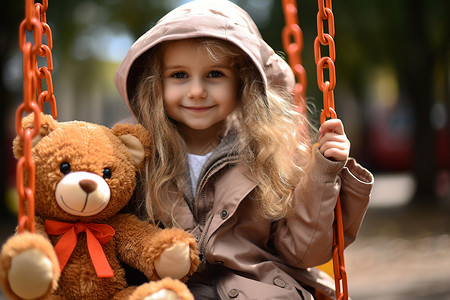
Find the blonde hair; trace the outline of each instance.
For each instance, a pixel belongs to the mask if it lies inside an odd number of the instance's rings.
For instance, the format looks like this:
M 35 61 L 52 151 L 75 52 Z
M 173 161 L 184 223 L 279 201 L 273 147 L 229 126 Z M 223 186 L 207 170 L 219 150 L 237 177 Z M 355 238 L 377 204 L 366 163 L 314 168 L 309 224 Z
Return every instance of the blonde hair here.
M 259 72 L 251 60 L 236 46 L 223 40 L 208 38 L 197 38 L 192 40 L 202 45 L 211 58 L 229 57 L 239 80 L 240 89 L 236 109 L 229 117 L 228 125 L 237 129 L 238 133 L 236 149 L 240 160 L 247 166 L 258 185 L 256 194 L 251 196 L 259 203 L 259 213 L 267 219 L 276 220 L 284 217 L 290 212 L 293 205 L 293 193 L 296 185 L 306 178 L 305 173 L 311 150 L 309 135 L 309 124 L 306 117 L 296 112 L 295 105 L 291 104 L 292 94 L 279 87 L 265 88 Z M 148 55 L 147 68 L 139 83 L 132 107 L 140 123 L 152 133 L 155 147 L 146 168 L 144 181 L 146 206 L 150 218 L 161 218 L 161 203 L 171 203 L 174 196 L 180 202 L 183 198 L 183 190 L 186 179 L 186 145 L 176 126 L 165 114 L 163 103 L 163 89 L 161 77 L 163 69 L 164 48 L 171 44 L 167 42 L 153 48 Z M 176 223 L 173 216 L 172 221 Z

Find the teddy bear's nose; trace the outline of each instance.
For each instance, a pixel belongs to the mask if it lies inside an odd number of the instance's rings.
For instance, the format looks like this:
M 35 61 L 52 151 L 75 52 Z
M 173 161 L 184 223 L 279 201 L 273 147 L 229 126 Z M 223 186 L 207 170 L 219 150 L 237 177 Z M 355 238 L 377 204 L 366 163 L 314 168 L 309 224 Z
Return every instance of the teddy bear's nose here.
M 96 190 L 97 186 L 97 184 L 95 181 L 87 179 L 84 179 L 79 182 L 80 187 L 88 194 Z

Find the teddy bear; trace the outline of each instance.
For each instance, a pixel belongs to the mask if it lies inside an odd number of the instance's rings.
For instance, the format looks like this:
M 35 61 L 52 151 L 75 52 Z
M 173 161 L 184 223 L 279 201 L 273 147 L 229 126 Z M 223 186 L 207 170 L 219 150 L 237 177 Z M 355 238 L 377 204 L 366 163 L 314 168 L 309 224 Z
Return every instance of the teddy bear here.
M 35 232 L 18 233 L 9 238 L 3 246 L 0 256 L 0 279 L 4 292 L 12 299 L 140 299 L 153 300 L 168 299 L 193 300 L 192 295 L 184 283 L 195 271 L 199 263 L 196 241 L 192 235 L 178 228 L 160 228 L 155 224 L 141 220 L 133 214 L 123 212 L 135 189 L 137 175 L 149 159 L 152 145 L 150 134 L 139 124 L 117 124 L 110 129 L 101 125 L 80 121 L 58 122 L 48 115 L 40 114 L 41 124 L 39 135 L 32 140 L 32 156 L 36 167 L 35 196 Z M 149 281 L 137 287 L 127 285 L 123 262 L 145 274 Z M 25 144 L 19 136 L 13 141 L 13 151 L 16 158 L 21 157 Z M 24 118 L 22 128 L 32 128 L 34 119 L 31 115 Z

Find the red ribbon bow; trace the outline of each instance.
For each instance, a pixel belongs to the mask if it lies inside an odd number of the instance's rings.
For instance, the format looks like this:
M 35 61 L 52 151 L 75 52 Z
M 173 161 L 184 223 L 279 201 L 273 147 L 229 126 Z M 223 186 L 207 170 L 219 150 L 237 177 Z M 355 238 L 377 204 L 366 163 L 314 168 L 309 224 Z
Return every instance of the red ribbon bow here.
M 64 268 L 72 253 L 77 243 L 77 233 L 86 232 L 88 250 L 98 277 L 100 278 L 113 277 L 113 272 L 108 262 L 101 245 L 109 241 L 115 233 L 114 229 L 110 226 L 105 224 L 87 223 L 69 223 L 47 220 L 45 223 L 45 227 L 48 234 L 55 235 L 63 235 L 54 248 L 58 258 L 61 272 Z

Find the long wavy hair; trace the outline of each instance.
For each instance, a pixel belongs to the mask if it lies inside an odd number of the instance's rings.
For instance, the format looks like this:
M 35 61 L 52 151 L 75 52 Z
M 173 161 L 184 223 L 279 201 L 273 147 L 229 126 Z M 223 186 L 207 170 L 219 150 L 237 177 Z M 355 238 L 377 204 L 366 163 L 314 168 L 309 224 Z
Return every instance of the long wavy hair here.
M 309 134 L 310 125 L 306 117 L 298 113 L 292 101 L 292 94 L 281 87 L 265 87 L 258 70 L 249 57 L 236 46 L 223 40 L 208 38 L 191 39 L 200 44 L 208 55 L 213 59 L 229 57 L 240 84 L 236 110 L 228 117 L 227 126 L 237 129 L 238 135 L 236 150 L 240 159 L 249 169 L 254 179 L 258 184 L 257 191 L 253 198 L 259 203 L 259 213 L 267 219 L 276 220 L 287 216 L 293 206 L 293 193 L 296 185 L 306 178 L 305 174 L 311 153 L 311 146 Z M 170 46 L 170 42 L 165 42 L 154 47 L 147 56 L 146 69 L 137 87 L 136 94 L 132 101 L 134 112 L 139 122 L 152 133 L 155 147 L 144 173 L 144 184 L 147 214 L 152 218 L 160 219 L 162 213 L 172 213 L 161 210 L 161 203 L 175 203 L 182 200 L 186 181 L 186 145 L 175 124 L 164 112 L 162 78 L 164 55 L 164 49 Z M 172 215 L 172 222 L 177 223 Z

